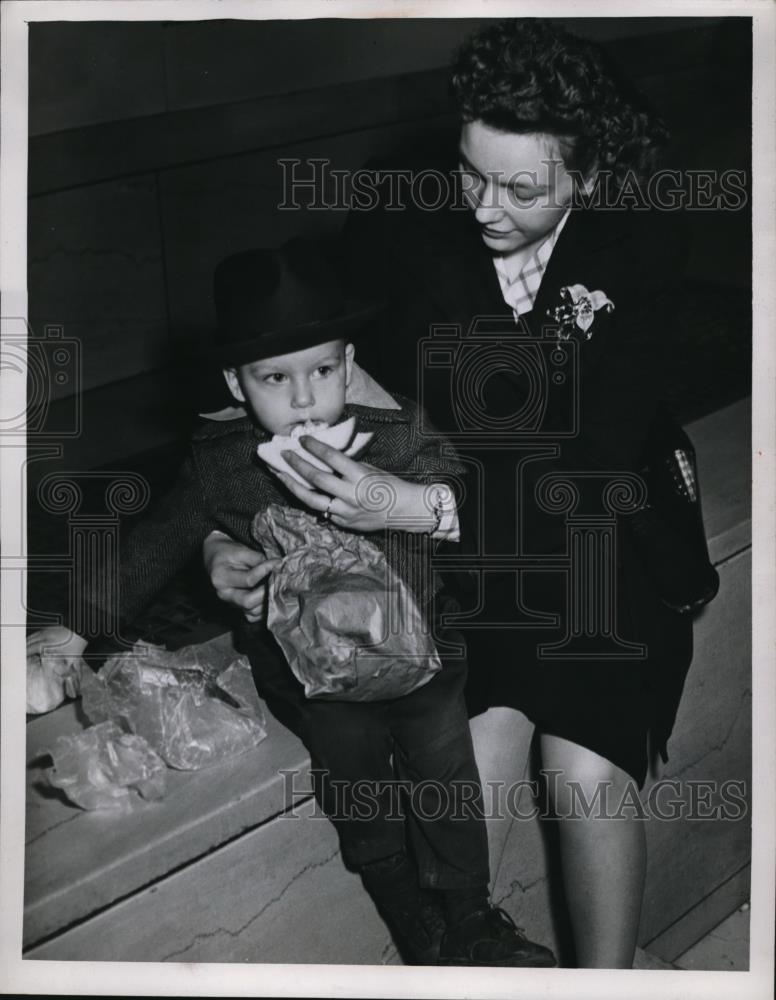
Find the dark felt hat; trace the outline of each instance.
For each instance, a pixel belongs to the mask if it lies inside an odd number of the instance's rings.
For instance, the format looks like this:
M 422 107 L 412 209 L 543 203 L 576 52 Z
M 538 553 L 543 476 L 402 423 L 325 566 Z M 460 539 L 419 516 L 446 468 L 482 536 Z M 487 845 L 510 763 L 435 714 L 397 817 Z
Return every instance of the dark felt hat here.
M 275 249 L 253 249 L 231 255 L 218 264 L 214 277 L 214 296 L 218 325 L 215 354 L 222 366 L 235 366 L 307 348 L 330 340 L 354 337 L 381 308 L 380 302 L 345 299 L 337 272 L 332 264 L 333 244 L 311 239 L 296 238 Z

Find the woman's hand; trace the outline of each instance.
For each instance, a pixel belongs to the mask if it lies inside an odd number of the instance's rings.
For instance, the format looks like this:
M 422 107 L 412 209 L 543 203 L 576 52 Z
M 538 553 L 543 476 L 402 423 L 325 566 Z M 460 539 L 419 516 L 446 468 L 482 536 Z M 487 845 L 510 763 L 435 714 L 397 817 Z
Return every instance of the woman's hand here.
M 205 567 L 215 591 L 220 599 L 242 610 L 248 622 L 257 622 L 263 619 L 266 599 L 266 578 L 279 563 L 277 559 L 266 560 L 263 554 L 240 543 L 215 530 L 203 542 L 203 556 Z
M 298 500 L 336 525 L 349 530 L 367 532 L 384 530 L 388 526 L 411 532 L 426 532 L 432 530 L 437 522 L 428 486 L 407 481 L 362 462 L 356 461 L 309 435 L 299 438 L 304 448 L 329 466 L 330 472 L 320 470 L 290 450 L 282 453 L 289 465 L 310 484 L 310 488 L 303 487 L 287 474 L 272 470 L 283 484 Z

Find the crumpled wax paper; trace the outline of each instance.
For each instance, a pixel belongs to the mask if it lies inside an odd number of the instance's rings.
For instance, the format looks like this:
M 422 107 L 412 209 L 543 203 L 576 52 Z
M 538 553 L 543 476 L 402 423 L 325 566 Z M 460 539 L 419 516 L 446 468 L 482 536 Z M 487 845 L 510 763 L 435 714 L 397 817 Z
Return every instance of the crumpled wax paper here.
M 267 735 L 259 698 L 251 693 L 253 683 L 247 659 L 223 652 L 221 662 L 214 662 L 214 652 L 193 645 L 174 652 L 140 641 L 131 650 L 108 659 L 98 674 L 84 670 L 81 687 L 83 710 L 93 724 L 111 720 L 145 739 L 170 767 L 183 770 L 197 770 L 236 756 L 256 747 Z
M 273 573 L 268 590 L 268 626 L 281 647 L 296 678 L 304 685 L 306 697 L 358 701 L 392 699 L 407 694 L 429 681 L 442 665 L 415 601 L 406 584 L 388 564 L 383 553 L 369 540 L 318 521 L 306 512 L 271 504 L 254 519 L 253 536 L 269 558 L 283 558 Z
M 109 809 L 131 809 L 141 799 L 159 799 L 165 794 L 166 768 L 164 762 L 140 736 L 124 733 L 115 722 L 104 722 L 73 735 L 59 737 L 53 748 L 48 751 L 55 765 L 46 772 L 50 784 L 62 790 L 72 802 L 86 810 Z
M 81 672 L 85 667 L 84 661 L 79 658 L 60 656 L 48 652 L 43 658 L 37 653 L 27 658 L 26 669 L 26 712 L 32 714 L 44 714 L 56 708 L 68 697 L 75 698 L 79 693 Z

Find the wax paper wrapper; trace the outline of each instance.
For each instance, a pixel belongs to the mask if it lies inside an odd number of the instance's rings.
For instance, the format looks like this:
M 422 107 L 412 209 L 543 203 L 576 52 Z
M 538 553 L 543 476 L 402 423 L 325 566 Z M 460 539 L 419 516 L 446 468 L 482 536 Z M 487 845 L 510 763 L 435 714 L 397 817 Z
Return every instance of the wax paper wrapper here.
M 73 735 L 59 737 L 54 747 L 47 751 L 53 759 L 55 765 L 46 772 L 50 784 L 62 790 L 72 802 L 86 810 L 109 809 L 131 809 L 143 799 L 159 799 L 165 794 L 166 765 L 142 737 L 125 733 L 115 722 L 104 722 Z
M 58 707 L 68 697 L 77 697 L 80 687 L 80 677 L 85 665 L 81 658 L 65 657 L 47 653 L 45 657 L 35 654 L 27 658 L 26 671 L 26 712 L 32 714 L 44 714 Z
M 173 652 L 139 641 L 131 650 L 108 659 L 98 674 L 84 670 L 81 687 L 84 712 L 93 724 L 111 720 L 133 733 L 143 737 L 170 767 L 183 770 L 197 770 L 239 755 L 256 747 L 267 736 L 264 720 L 247 661 L 230 651 L 215 654 L 212 648 L 192 646 Z
M 283 558 L 269 580 L 267 625 L 281 647 L 296 678 L 304 685 L 306 697 L 353 701 L 385 700 L 400 697 L 427 683 L 442 665 L 414 598 L 404 582 L 387 563 L 384 554 L 370 540 L 318 521 L 306 512 L 272 504 L 254 518 L 253 535 L 268 558 Z

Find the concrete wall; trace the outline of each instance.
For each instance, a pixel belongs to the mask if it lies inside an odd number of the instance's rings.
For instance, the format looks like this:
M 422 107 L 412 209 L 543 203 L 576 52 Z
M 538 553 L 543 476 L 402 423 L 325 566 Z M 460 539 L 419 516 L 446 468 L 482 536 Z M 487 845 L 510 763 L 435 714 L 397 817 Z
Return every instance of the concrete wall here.
M 283 179 L 276 160 L 283 156 L 327 156 L 337 168 L 355 169 L 377 153 L 455 133 L 446 90 L 446 64 L 454 47 L 482 20 L 390 20 L 367 21 L 151 23 L 51 23 L 30 26 L 29 317 L 37 334 L 48 324 L 60 324 L 83 344 L 82 389 L 87 391 L 169 366 L 210 336 L 212 267 L 226 253 L 250 246 L 279 241 L 306 227 L 340 227 L 344 213 L 276 212 Z M 616 19 L 569 19 L 571 29 L 603 41 L 652 100 L 676 135 L 670 166 L 748 170 L 749 142 L 748 21 L 744 19 Z M 747 213 L 697 212 L 691 275 L 744 288 L 749 282 L 749 226 Z M 153 396 L 160 388 L 151 380 L 137 390 Z M 163 390 L 185 398 L 173 377 Z M 54 385 L 54 397 L 74 390 Z

